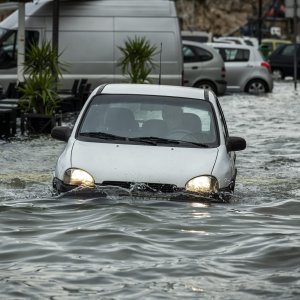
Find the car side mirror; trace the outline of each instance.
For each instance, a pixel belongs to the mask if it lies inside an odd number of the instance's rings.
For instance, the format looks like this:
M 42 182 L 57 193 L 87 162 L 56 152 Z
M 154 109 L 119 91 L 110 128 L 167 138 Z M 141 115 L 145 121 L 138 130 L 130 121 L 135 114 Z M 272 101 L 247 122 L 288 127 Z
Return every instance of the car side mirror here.
M 246 147 L 246 143 L 245 139 L 244 139 L 240 137 L 229 137 L 227 140 L 226 147 L 228 152 L 233 151 L 240 151 L 245 149 Z
M 67 142 L 70 136 L 72 131 L 69 127 L 63 126 L 56 126 L 52 129 L 51 133 L 51 137 L 58 140 Z

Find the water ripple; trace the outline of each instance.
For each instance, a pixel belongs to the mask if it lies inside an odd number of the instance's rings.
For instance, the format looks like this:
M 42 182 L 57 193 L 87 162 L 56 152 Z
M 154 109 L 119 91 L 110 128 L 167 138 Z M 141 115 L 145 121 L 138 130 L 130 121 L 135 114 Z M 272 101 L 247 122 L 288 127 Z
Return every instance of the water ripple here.
M 19 137 L 8 142 L 0 141 L 0 172 L 0 286 L 2 299 L 190 299 L 298 299 L 300 295 L 300 248 L 299 226 L 300 222 L 300 157 L 299 144 L 300 136 L 298 115 L 300 114 L 299 95 L 294 91 L 292 81 L 276 82 L 273 94 L 254 96 L 242 94 L 226 95 L 220 99 L 232 135 L 246 137 L 248 148 L 237 156 L 238 174 L 235 195 L 229 204 L 190 202 L 174 202 L 159 196 L 155 198 L 124 196 L 110 194 L 106 197 L 95 195 L 91 197 L 73 197 L 68 194 L 59 197 L 51 196 L 51 177 L 56 160 L 65 145 L 46 136 L 35 138 Z

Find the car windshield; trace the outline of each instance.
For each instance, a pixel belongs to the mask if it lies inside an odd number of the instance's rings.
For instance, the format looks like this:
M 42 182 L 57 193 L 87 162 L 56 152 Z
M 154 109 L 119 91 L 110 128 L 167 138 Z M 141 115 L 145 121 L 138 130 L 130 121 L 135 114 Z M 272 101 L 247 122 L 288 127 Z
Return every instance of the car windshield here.
M 210 102 L 204 100 L 161 96 L 139 95 L 116 95 L 102 94 L 94 97 L 87 109 L 83 117 L 77 133 L 77 138 L 81 140 L 96 142 L 101 142 L 140 143 L 150 145 L 157 145 L 162 146 L 171 145 L 175 147 L 217 147 L 219 144 L 219 139 L 214 111 Z

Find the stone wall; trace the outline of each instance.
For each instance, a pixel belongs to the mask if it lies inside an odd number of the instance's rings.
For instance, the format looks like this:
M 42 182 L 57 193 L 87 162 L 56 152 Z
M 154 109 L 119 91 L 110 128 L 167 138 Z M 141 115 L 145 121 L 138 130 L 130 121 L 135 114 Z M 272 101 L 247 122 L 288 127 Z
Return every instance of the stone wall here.
M 176 5 L 180 21 L 182 26 L 182 30 L 189 30 L 187 29 L 212 32 L 215 36 L 222 35 L 228 35 L 236 31 L 248 21 L 248 19 L 258 16 L 258 0 L 177 0 Z M 270 1 L 268 0 L 263 0 L 263 6 L 266 7 Z

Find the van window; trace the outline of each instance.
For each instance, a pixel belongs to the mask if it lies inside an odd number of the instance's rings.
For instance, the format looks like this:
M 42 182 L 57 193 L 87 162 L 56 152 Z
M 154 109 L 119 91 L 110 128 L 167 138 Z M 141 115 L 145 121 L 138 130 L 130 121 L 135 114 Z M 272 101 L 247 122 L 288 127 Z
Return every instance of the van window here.
M 18 52 L 17 45 L 17 31 L 13 30 L 8 31 L 4 32 L 3 29 L 1 33 L 0 48 L 0 69 L 13 68 L 17 66 L 17 56 Z M 32 43 L 38 43 L 39 37 L 39 32 L 37 31 L 25 31 L 25 52 L 31 42 Z
M 225 62 L 244 62 L 249 60 L 250 52 L 248 49 L 244 49 L 228 48 L 220 48 L 216 49 L 218 50 L 222 57 Z
M 184 45 L 183 48 L 184 63 L 185 62 L 201 62 L 211 60 L 213 57 L 211 53 L 206 50 L 202 48 L 188 45 Z

